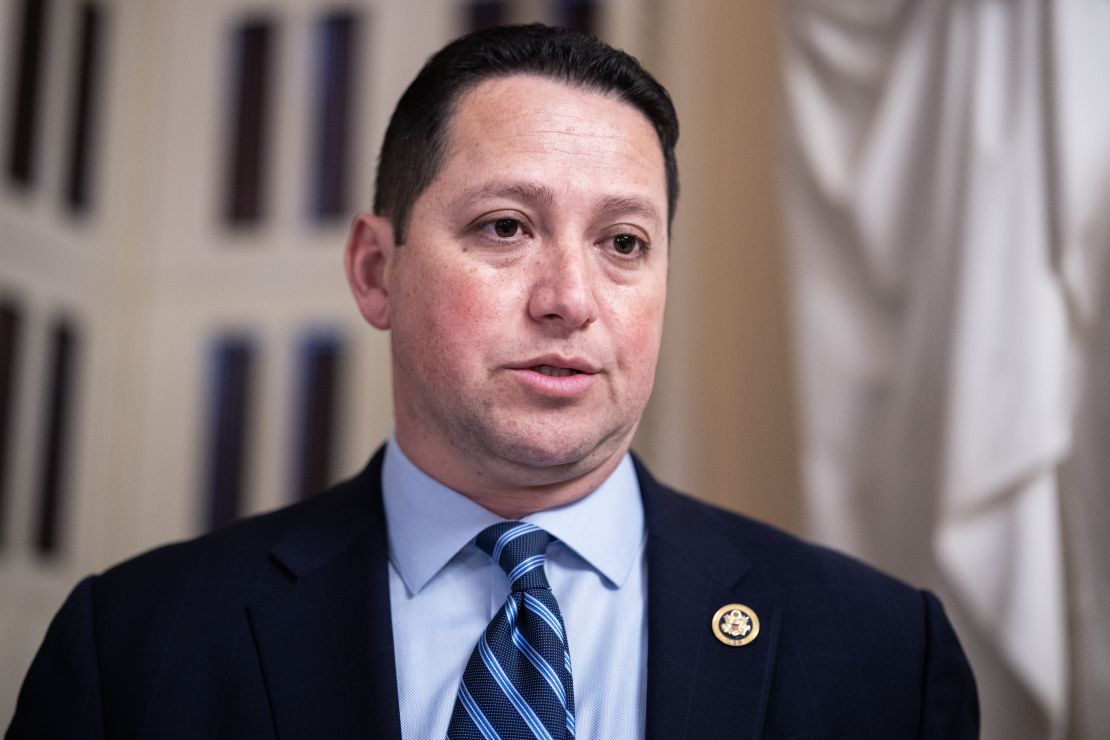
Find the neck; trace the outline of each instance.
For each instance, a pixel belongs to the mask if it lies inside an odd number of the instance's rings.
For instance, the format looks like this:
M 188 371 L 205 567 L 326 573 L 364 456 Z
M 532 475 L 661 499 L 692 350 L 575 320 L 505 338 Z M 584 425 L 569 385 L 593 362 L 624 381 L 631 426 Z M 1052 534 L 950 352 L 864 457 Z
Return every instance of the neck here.
M 511 520 L 520 519 L 530 514 L 571 504 L 592 493 L 612 474 L 629 449 L 632 433 L 615 445 L 606 445 L 607 449 L 598 449 L 585 459 L 564 464 L 539 468 L 517 465 L 508 460 L 493 464 L 453 452 L 447 452 L 427 443 L 428 439 L 406 434 L 399 425 L 395 432 L 398 445 L 411 462 L 436 481 L 462 494 L 481 506 L 503 518 Z

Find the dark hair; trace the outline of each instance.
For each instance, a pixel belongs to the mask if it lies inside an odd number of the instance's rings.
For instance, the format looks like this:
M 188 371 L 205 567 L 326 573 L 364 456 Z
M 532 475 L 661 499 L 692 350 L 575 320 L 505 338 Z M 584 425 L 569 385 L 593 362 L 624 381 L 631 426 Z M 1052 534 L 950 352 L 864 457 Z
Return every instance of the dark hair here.
M 373 213 L 390 218 L 398 245 L 404 242 L 413 204 L 438 173 L 448 146 L 448 128 L 459 98 L 484 80 L 518 74 L 534 74 L 603 93 L 611 93 L 642 112 L 657 132 L 664 158 L 668 203 L 668 225 L 673 218 L 679 190 L 675 147 L 678 136 L 678 120 L 669 94 L 633 57 L 581 32 L 538 24 L 498 27 L 474 32 L 453 41 L 429 59 L 399 101 L 388 126 L 380 153 Z

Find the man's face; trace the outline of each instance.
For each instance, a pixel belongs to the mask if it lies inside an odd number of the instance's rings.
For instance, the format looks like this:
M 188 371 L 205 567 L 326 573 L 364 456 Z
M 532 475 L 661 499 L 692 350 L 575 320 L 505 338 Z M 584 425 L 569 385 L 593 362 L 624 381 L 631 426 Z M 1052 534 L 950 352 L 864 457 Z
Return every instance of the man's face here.
M 387 267 L 388 321 L 392 334 L 397 433 L 402 446 L 412 457 L 445 457 L 494 484 L 539 485 L 558 482 L 616 462 L 628 446 L 652 389 L 664 312 L 668 245 L 666 188 L 662 152 L 656 133 L 642 113 L 616 98 L 544 78 L 520 75 L 485 81 L 461 98 L 449 129 L 448 146 L 442 169 L 414 205 L 406 243 L 393 250 Z

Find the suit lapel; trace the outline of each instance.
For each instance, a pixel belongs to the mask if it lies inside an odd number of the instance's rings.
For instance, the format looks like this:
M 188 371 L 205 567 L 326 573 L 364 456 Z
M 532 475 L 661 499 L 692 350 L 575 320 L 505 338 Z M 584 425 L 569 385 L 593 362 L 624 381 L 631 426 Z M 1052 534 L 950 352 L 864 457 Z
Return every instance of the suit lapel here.
M 279 541 L 270 552 L 273 565 L 285 572 L 286 583 L 249 607 L 249 618 L 263 668 L 278 736 L 284 740 L 296 738 L 400 737 L 388 580 L 388 555 L 380 488 L 381 450 L 362 474 L 307 505 L 304 523 Z
M 695 738 L 721 736 L 754 740 L 760 736 L 771 680 L 778 637 L 779 615 L 777 608 L 762 604 L 759 595 L 745 592 L 744 579 L 753 565 L 728 536 L 727 522 L 718 514 L 659 485 L 637 461 L 648 532 L 648 656 L 647 737 L 652 738 Z M 754 609 L 760 621 L 760 632 L 754 641 L 738 648 L 725 645 L 714 636 L 710 624 L 718 608 L 736 601 Z
M 303 523 L 271 549 L 272 565 L 283 573 L 283 584 L 247 608 L 250 624 L 263 668 L 278 737 L 287 740 L 298 738 L 401 738 L 389 602 L 388 553 L 380 486 L 381 450 L 361 474 L 311 504 Z M 718 735 L 755 740 L 760 737 L 778 639 L 779 610 L 761 605 L 759 594 L 745 593 L 743 579 L 753 565 L 729 538 L 727 524 L 716 513 L 659 485 L 637 461 L 648 532 L 648 656 L 647 737 L 652 738 L 697 738 Z M 714 638 L 709 622 L 717 609 L 730 602 L 742 602 L 756 611 L 762 624 L 758 638 L 744 647 L 728 647 Z

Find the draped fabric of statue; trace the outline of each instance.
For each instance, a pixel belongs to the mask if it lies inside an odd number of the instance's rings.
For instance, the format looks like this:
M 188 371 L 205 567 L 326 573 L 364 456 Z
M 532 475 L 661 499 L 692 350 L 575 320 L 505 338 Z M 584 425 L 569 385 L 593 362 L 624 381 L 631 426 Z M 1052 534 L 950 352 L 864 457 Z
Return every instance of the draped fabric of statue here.
M 1110 260 L 1110 97 L 1105 93 L 1110 64 L 1110 4 L 1102 0 L 885 0 L 878 2 L 794 2 L 783 4 L 786 135 L 784 193 L 791 248 L 803 431 L 803 463 L 812 535 L 944 593 L 980 679 L 985 738 L 1109 737 L 1110 713 L 1095 697 L 1110 692 L 1110 636 L 1098 618 L 1110 608 L 1110 560 L 1097 538 L 1110 524 L 1110 454 Z

